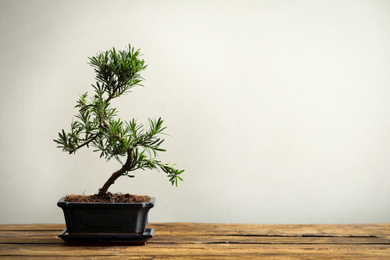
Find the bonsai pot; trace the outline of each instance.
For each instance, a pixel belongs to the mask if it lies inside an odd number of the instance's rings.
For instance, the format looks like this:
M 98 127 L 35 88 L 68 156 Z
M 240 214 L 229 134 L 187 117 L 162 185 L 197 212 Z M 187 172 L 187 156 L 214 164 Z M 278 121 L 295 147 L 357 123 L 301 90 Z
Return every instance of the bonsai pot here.
M 154 229 L 146 229 L 148 218 L 148 213 L 155 203 L 155 198 L 152 197 L 150 202 L 144 203 L 91 203 L 67 202 L 64 197 L 58 201 L 57 205 L 63 209 L 66 225 L 66 229 L 58 236 L 69 244 L 94 244 L 99 243 L 130 244 L 145 244 L 146 240 L 153 236 Z

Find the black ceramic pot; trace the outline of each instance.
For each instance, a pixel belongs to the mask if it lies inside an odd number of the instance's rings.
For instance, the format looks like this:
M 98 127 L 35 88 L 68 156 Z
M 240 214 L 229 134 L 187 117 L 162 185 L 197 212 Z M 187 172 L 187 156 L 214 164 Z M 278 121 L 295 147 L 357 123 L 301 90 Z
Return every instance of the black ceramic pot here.
M 66 230 L 69 235 L 89 235 L 93 234 L 108 235 L 112 234 L 133 235 L 140 235 L 144 234 L 148 220 L 148 213 L 155 203 L 155 198 L 152 197 L 150 202 L 146 203 L 90 203 L 66 202 L 63 197 L 58 201 L 57 205 L 63 209 L 66 225 Z

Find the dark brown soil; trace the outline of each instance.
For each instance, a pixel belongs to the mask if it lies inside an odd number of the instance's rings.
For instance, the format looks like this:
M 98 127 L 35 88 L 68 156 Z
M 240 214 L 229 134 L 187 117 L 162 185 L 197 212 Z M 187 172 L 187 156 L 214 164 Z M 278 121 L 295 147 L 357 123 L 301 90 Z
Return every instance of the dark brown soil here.
M 109 203 L 145 203 L 150 202 L 151 198 L 147 196 L 143 196 L 127 194 L 116 194 L 108 193 L 103 196 L 98 196 L 97 194 L 93 195 L 68 195 L 65 197 L 65 201 L 70 202 L 88 202 Z

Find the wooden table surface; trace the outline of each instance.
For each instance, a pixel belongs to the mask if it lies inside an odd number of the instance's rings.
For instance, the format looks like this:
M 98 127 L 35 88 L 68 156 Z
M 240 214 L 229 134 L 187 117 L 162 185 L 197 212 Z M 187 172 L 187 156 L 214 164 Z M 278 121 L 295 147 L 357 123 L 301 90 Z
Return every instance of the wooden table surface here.
M 390 224 L 362 224 L 340 225 L 292 225 L 244 224 L 211 224 L 189 223 L 152 223 L 147 226 L 155 229 L 154 237 L 148 241 L 145 246 L 69 246 L 56 236 L 66 227 L 58 224 L 12 225 L 0 225 L 0 258 L 53 259 L 69 258 L 90 259 L 207 259 L 253 259 L 257 258 L 266 259 L 390 259 Z

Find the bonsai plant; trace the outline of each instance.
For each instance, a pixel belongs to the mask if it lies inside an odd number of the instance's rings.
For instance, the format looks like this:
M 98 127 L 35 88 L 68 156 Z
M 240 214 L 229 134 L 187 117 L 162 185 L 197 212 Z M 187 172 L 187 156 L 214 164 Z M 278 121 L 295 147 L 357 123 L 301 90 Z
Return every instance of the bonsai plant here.
M 140 51 L 133 48 L 129 45 L 125 51 L 118 51 L 113 48 L 89 58 L 89 63 L 96 73 L 96 83 L 92 85 L 94 92 L 94 96 L 89 96 L 88 92 L 82 94 L 77 102 L 78 113 L 71 123 L 70 132 L 62 131 L 58 133 L 58 138 L 54 140 L 62 150 L 71 154 L 84 147 L 95 147 L 94 152 L 100 152 L 100 157 L 108 160 L 115 158 L 123 166 L 111 175 L 95 195 L 86 197 L 76 196 L 68 196 L 59 200 L 58 206 L 62 207 L 64 211 L 67 227 L 61 235 L 64 240 L 79 240 L 88 233 L 88 239 L 92 239 L 90 235 L 94 230 L 100 234 L 117 234 L 114 241 L 122 241 L 144 240 L 148 209 L 154 206 L 154 198 L 146 196 L 134 196 L 127 194 L 112 194 L 107 191 L 113 183 L 120 177 L 125 176 L 133 178 L 136 170 L 154 169 L 161 170 L 166 173 L 172 185 L 177 185 L 184 170 L 177 169 L 174 165 L 166 164 L 160 161 L 157 153 L 166 151 L 160 146 L 164 140 L 160 137 L 166 128 L 161 118 L 155 119 L 149 119 L 148 127 L 138 123 L 135 119 L 124 121 L 117 117 L 117 109 L 112 107 L 112 102 L 117 98 L 129 92 L 134 86 L 143 86 L 140 72 L 146 68 L 144 60 L 140 58 Z M 138 203 L 123 203 L 128 198 L 134 199 Z M 104 219 L 103 223 L 98 223 L 100 218 Z M 105 212 L 110 207 L 110 213 Z M 124 227 L 118 227 L 123 222 Z M 83 201 L 92 202 L 94 203 L 84 203 Z M 101 236 L 95 239 L 102 240 Z M 128 212 L 124 209 L 132 209 Z M 93 223 L 87 223 L 89 219 Z M 106 217 L 112 215 L 110 219 Z

